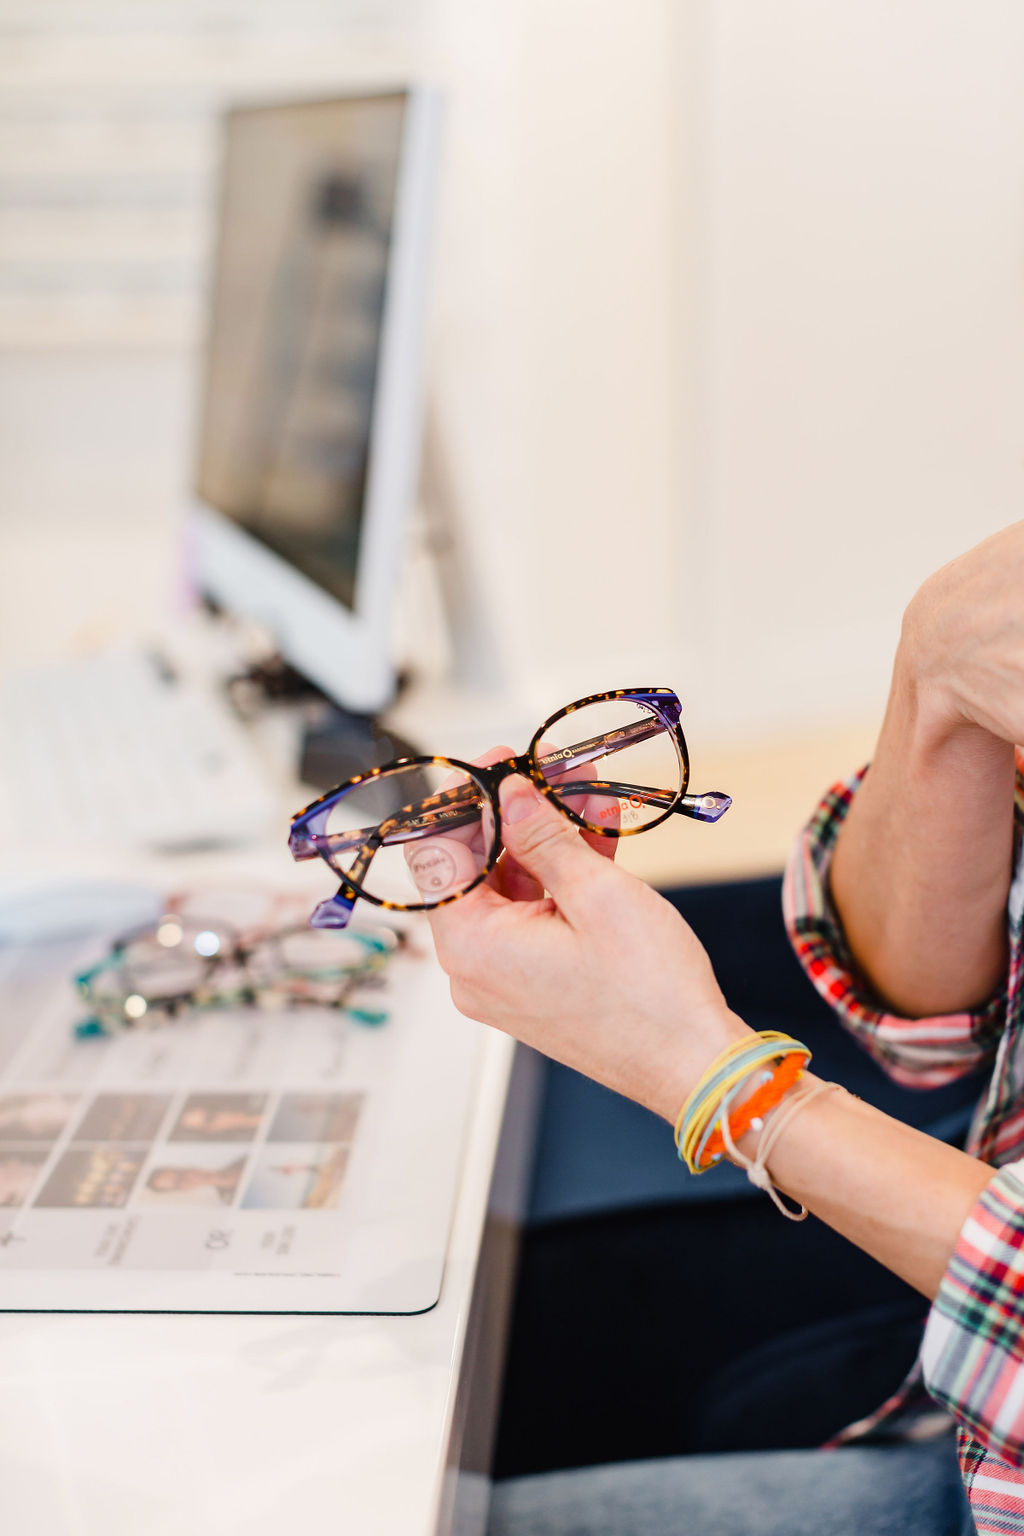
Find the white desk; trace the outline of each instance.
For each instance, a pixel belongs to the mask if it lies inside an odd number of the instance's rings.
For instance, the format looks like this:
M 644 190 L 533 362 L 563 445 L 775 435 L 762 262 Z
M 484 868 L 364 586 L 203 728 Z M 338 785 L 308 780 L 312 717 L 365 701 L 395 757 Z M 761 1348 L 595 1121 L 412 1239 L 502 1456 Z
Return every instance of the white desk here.
M 361 1536 L 469 1536 L 484 1529 L 489 1461 L 514 1264 L 516 1217 L 529 1167 L 536 1062 L 504 1037 L 482 1030 L 485 1037 L 440 1300 L 431 1312 L 410 1317 L 192 1315 L 0 1314 L 0 1506 L 3 1528 L 14 1536 L 270 1536 L 343 1532 Z M 169 888 L 254 880 L 308 891 L 311 904 L 323 893 L 308 869 L 293 866 L 284 849 L 286 818 L 307 796 L 282 784 L 281 836 L 269 847 L 159 861 L 116 854 L 68 865 L 68 874 L 144 881 Z M 52 881 L 55 868 L 31 846 L 2 864 L 4 876 Z
M 484 1529 L 486 1482 L 514 1254 L 516 1208 L 528 1170 L 536 1063 L 501 1036 L 489 1035 L 470 1127 L 440 1302 L 431 1312 L 412 1317 L 58 1315 L 0 1315 L 0 1496 L 4 1529 L 21 1536 L 279 1536 L 282 1531 L 380 1536 L 469 1536 Z

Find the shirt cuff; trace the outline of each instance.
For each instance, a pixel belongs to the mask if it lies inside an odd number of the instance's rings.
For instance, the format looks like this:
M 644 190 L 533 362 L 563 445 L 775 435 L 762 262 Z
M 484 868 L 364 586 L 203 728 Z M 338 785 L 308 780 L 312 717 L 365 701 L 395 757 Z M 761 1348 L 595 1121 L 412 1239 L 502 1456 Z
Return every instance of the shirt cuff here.
M 894 1080 L 909 1088 L 937 1088 L 978 1068 L 993 1057 L 1007 1012 L 1005 987 L 980 1010 L 912 1019 L 890 1012 L 854 965 L 830 890 L 830 870 L 838 833 L 867 770 L 866 766 L 828 790 L 793 849 L 783 882 L 783 915 L 790 942 L 809 979 L 857 1040 Z
M 921 1357 L 925 1383 L 929 1391 L 979 1443 L 1014 1467 L 1024 1463 L 1024 1161 L 1008 1164 L 995 1173 L 968 1214 L 931 1310 L 925 1332 Z

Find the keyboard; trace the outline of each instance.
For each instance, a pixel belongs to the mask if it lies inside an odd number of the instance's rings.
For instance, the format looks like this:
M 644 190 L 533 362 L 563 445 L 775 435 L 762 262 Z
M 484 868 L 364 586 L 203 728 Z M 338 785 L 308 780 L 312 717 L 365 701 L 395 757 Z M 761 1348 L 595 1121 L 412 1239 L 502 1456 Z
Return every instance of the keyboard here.
M 279 809 L 273 787 L 239 721 L 213 695 L 181 679 L 157 653 L 128 649 L 11 673 L 0 679 L 0 789 L 7 832 L 47 844 L 102 844 L 113 847 L 170 852 L 254 841 L 268 834 Z

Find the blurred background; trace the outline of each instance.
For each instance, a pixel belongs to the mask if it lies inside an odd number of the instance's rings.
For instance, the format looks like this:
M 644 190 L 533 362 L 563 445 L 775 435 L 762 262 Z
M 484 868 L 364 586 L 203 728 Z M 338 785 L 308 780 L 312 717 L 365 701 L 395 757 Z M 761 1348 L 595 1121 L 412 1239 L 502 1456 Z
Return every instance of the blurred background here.
M 877 726 L 903 606 L 928 571 L 1020 514 L 1024 450 L 1024 10 L 1012 0 L 774 0 L 514 0 L 60 0 L 0 0 L 0 665 L 29 662 L 137 630 L 180 599 L 182 518 L 191 498 L 200 357 L 214 222 L 220 112 L 228 105 L 322 95 L 365 84 L 430 80 L 445 93 L 445 123 L 431 291 L 426 453 L 471 599 L 459 645 L 463 676 L 519 717 L 539 718 L 581 693 L 648 680 L 678 687 L 700 785 L 738 775 L 775 807 L 790 833 L 823 773 L 849 769 Z M 425 646 L 416 626 L 434 624 L 430 580 L 414 570 L 431 532 L 415 525 L 403 618 L 405 651 L 444 655 L 444 637 Z M 772 839 L 749 863 L 772 868 L 780 842 Z M 733 822 L 749 853 L 752 827 Z

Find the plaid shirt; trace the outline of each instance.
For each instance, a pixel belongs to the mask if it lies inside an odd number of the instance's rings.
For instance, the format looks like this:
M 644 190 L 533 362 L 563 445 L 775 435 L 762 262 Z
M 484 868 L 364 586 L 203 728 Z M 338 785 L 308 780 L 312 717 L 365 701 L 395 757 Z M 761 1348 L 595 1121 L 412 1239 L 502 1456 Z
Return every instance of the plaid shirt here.
M 908 1020 L 887 1012 L 855 970 L 829 890 L 829 868 L 837 834 L 865 770 L 830 790 L 796 844 L 784 879 L 784 914 L 792 945 L 814 985 L 868 1052 L 897 1081 L 911 1087 L 938 1087 L 982 1065 L 992 1068 L 989 1083 L 974 1114 L 966 1150 L 997 1169 L 968 1216 L 930 1312 L 918 1364 L 896 1394 L 873 1414 L 843 1432 L 837 1444 L 882 1431 L 915 1436 L 928 1431 L 922 1412 L 932 1398 L 957 1420 L 961 1470 L 980 1536 L 1024 1532 L 1024 835 L 1024 753 L 1018 752 L 1015 808 L 1016 858 L 1008 905 L 1009 967 L 1004 988 L 982 1011 Z

